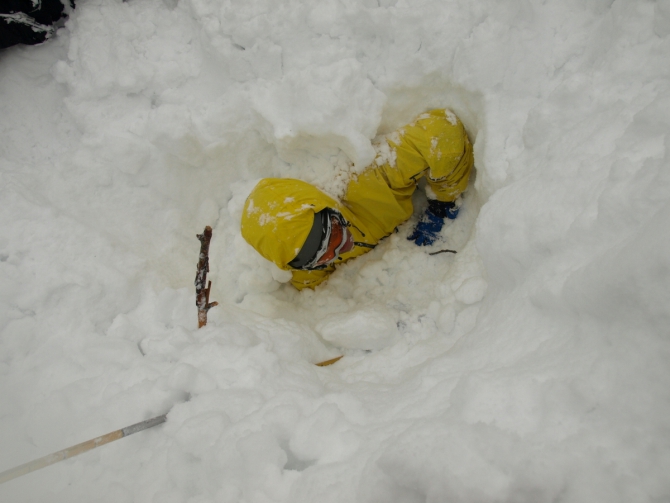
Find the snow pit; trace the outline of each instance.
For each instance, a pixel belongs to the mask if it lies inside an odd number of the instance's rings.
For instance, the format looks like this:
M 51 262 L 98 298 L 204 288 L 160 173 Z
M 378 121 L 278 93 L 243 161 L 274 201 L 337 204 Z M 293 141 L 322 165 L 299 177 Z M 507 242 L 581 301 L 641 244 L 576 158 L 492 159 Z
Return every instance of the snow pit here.
M 0 486 L 0 501 L 19 502 L 473 502 L 654 502 L 670 500 L 670 385 L 668 200 L 670 195 L 670 8 L 666 0 L 496 1 L 383 0 L 367 1 L 80 0 L 68 23 L 45 45 L 2 50 L 0 65 L 0 471 L 85 440 L 169 411 L 167 423 Z M 351 176 L 374 158 L 375 135 L 389 134 L 428 109 L 447 106 L 462 119 L 473 141 L 477 171 L 458 218 L 444 227 L 440 242 L 424 250 L 405 239 L 426 203 L 421 190 L 415 195 L 415 216 L 368 254 L 344 265 L 318 290 L 299 293 L 239 236 L 239 219 L 245 198 L 260 177 L 298 177 L 338 196 Z M 206 224 L 214 228 L 210 250 L 213 309 L 206 327 L 197 331 L 193 286 L 199 234 Z M 345 354 L 329 368 L 312 364 Z

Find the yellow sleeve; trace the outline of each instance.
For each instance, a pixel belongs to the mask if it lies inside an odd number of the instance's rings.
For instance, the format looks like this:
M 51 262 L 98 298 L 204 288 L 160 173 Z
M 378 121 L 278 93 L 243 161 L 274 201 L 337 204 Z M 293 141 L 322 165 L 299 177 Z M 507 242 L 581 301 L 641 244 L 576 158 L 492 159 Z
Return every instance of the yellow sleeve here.
M 403 188 L 414 184 L 425 174 L 430 187 L 439 201 L 453 201 L 467 188 L 470 172 L 474 162 L 472 147 L 461 121 L 450 111 L 439 109 L 420 115 L 416 120 L 387 137 L 387 142 L 396 154 L 393 161 L 382 166 L 391 188 Z
M 335 269 L 333 266 L 318 270 L 292 270 L 292 275 L 291 284 L 299 290 L 306 288 L 314 289 L 317 286 L 326 280 Z

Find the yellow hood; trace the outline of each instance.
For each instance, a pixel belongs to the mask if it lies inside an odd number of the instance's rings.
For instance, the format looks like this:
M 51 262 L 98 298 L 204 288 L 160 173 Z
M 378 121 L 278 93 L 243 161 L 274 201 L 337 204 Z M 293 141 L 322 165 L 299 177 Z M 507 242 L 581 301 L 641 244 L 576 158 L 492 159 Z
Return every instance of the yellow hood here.
M 262 179 L 252 191 L 245 203 L 241 221 L 241 232 L 246 241 L 254 247 L 264 257 L 283 269 L 287 270 L 291 269 L 287 264 L 295 258 L 305 241 L 313 224 L 314 214 L 327 207 L 342 211 L 340 203 L 308 183 L 294 179 Z

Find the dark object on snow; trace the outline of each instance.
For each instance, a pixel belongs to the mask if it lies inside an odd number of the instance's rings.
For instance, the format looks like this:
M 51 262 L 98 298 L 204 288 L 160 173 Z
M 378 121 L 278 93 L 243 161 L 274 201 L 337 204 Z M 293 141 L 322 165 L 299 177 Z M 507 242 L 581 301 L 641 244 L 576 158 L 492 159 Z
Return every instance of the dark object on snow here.
M 165 422 L 167 414 L 164 414 L 126 427 L 62 450 L 32 461 L 1 473 L 0 474 L 0 484 L 55 463 L 78 455 L 97 447 L 130 435 L 149 428 L 156 426 Z
M 434 252 L 428 253 L 428 255 L 435 255 L 443 253 L 451 253 L 456 254 L 457 252 L 458 251 L 448 249 L 445 249 Z
M 209 303 L 209 298 L 211 286 L 211 280 L 207 285 L 207 274 L 209 271 L 209 260 L 208 253 L 210 242 L 212 235 L 212 230 L 210 226 L 206 226 L 203 233 L 195 236 L 201 241 L 201 245 L 195 281 L 196 295 L 196 305 L 198 309 L 198 328 L 204 327 L 207 323 L 207 313 L 209 309 L 217 305 L 218 302 Z
M 64 3 L 59 0 L 1 0 L 0 5 L 0 48 L 4 48 L 19 44 L 25 44 L 32 45 L 41 43 L 52 36 L 56 29 L 53 24 L 66 16 Z M 74 0 L 70 0 L 70 6 L 74 9 Z
M 460 206 L 455 202 L 445 202 L 434 200 L 429 199 L 428 202 L 429 203 L 428 208 L 429 211 L 441 218 L 447 218 L 453 220 L 458 216 Z

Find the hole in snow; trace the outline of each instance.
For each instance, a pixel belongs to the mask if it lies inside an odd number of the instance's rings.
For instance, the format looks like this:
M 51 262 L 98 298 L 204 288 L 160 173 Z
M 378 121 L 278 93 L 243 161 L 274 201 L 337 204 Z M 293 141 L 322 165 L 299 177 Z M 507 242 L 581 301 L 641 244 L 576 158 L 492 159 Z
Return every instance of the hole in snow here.
M 461 319 L 461 312 L 469 307 L 468 321 L 487 290 L 478 253 L 472 242 L 473 230 L 484 198 L 477 191 L 477 141 L 481 112 L 481 99 L 477 95 L 454 87 L 438 76 L 428 76 L 419 87 L 389 90 L 387 103 L 378 132 L 384 135 L 410 122 L 425 110 L 442 107 L 451 109 L 462 121 L 474 146 L 475 164 L 458 218 L 446 221 L 438 241 L 430 247 L 419 247 L 406 238 L 427 206 L 424 180 L 413 195 L 414 215 L 370 252 L 339 266 L 325 284 L 312 291 L 297 292 L 290 284 L 282 284 L 273 279 L 272 266 L 240 237 L 239 223 L 244 200 L 258 180 L 233 184 L 233 194 L 215 230 L 218 239 L 212 244 L 211 255 L 212 278 L 216 277 L 212 297 L 276 320 L 289 320 L 312 331 L 323 346 L 342 353 L 361 354 L 362 349 L 377 352 L 396 345 L 413 345 L 435 337 L 445 342 L 445 350 L 473 326 Z M 274 164 L 291 177 L 305 179 L 332 176 L 339 168 L 342 158 L 324 144 L 312 152 L 310 161 L 318 161 L 306 177 L 296 167 L 300 162 L 300 153 L 277 152 Z M 291 344 L 284 340 L 272 339 L 276 345 Z M 454 250 L 458 253 L 435 253 L 443 250 Z M 341 326 L 343 333 L 337 333 L 333 326 Z M 376 334 L 369 342 L 364 334 Z M 393 329 L 393 334 L 388 333 L 387 322 Z M 296 162 L 292 165 L 281 158 Z

